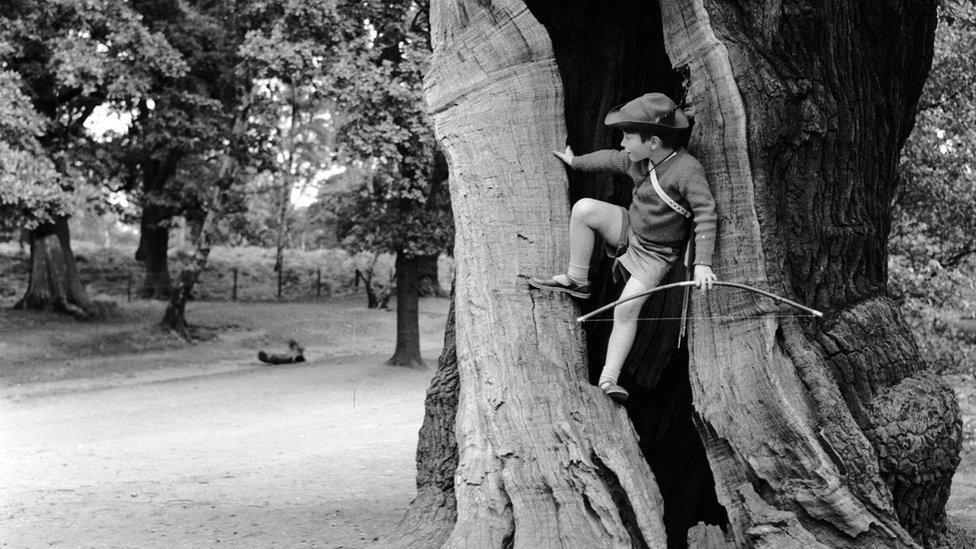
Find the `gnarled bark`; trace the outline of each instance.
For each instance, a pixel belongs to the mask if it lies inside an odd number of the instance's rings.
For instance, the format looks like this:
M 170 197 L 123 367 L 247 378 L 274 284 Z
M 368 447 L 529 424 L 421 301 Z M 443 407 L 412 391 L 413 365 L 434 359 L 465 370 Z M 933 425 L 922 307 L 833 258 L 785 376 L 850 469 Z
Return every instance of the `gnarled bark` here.
M 424 548 L 441 546 L 453 529 L 457 516 L 454 482 L 454 476 L 458 462 L 458 450 L 454 429 L 458 404 L 459 376 L 457 366 L 456 332 L 454 291 L 452 285 L 451 302 L 445 332 L 443 349 L 438 361 L 438 367 L 426 395 L 424 420 L 420 432 L 416 459 L 417 463 L 417 496 L 411 503 L 407 512 L 391 533 L 381 542 L 385 546 L 403 548 Z
M 826 322 L 800 322 L 795 319 L 741 321 L 730 327 L 696 321 L 693 326 L 692 383 L 704 430 L 715 436 L 707 446 L 714 471 L 733 464 L 749 481 L 749 486 L 736 485 L 735 476 L 716 473 L 719 494 L 730 513 L 737 538 L 763 544 L 752 507 L 768 505 L 790 514 L 790 534 L 805 531 L 830 547 L 936 545 L 944 529 L 944 507 L 959 448 L 958 411 L 947 387 L 922 371 L 923 363 L 898 309 L 886 296 L 886 242 L 896 156 L 908 133 L 930 57 L 935 3 L 841 4 L 782 9 L 777 5 L 749 5 L 742 9 L 711 2 L 662 5 L 666 42 L 673 64 L 689 73 L 689 100 L 697 114 L 692 146 L 705 165 L 721 211 L 718 272 L 728 278 L 739 277 L 787 296 L 796 292 L 806 302 L 830 312 Z M 696 303 L 696 315 L 713 312 L 754 314 L 764 309 L 761 303 L 712 300 Z M 897 493 L 892 464 L 908 459 L 925 463 Z M 936 435 L 910 453 L 896 440 L 914 436 L 922 422 Z M 898 396 L 909 383 L 915 404 Z M 892 416 L 915 416 L 915 422 L 892 421 Z M 853 337 L 831 338 L 837 330 Z

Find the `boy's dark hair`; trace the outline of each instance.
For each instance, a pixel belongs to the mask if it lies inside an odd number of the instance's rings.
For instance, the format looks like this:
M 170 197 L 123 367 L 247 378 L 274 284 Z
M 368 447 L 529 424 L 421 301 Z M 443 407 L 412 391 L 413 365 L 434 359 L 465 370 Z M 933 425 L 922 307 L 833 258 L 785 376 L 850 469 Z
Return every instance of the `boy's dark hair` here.
M 653 136 L 657 136 L 661 141 L 663 147 L 670 149 L 676 148 L 678 134 L 670 132 L 660 132 L 640 131 L 639 134 L 642 142 L 645 142 Z

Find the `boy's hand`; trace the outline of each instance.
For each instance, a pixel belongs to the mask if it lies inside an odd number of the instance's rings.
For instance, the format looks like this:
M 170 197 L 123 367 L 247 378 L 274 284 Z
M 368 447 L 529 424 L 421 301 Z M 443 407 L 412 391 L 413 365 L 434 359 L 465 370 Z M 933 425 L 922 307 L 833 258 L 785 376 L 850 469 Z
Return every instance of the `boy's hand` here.
M 564 152 L 554 151 L 553 150 L 553 154 L 559 158 L 565 163 L 571 167 L 574 156 L 575 156 L 570 146 L 567 146 Z
M 717 277 L 712 270 L 710 266 L 706 265 L 694 265 L 694 282 L 696 283 L 696 287 L 700 287 L 703 293 L 713 288 L 713 282 L 717 280 Z

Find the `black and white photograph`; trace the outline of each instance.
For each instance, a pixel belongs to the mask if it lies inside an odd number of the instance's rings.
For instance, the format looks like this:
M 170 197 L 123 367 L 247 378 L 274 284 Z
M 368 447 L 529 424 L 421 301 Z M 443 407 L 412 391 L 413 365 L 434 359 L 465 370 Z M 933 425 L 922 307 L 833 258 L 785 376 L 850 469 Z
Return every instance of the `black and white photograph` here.
M 797 0 L 0 0 L 0 548 L 784 549 L 869 548 L 973 549 L 976 545 L 976 3 L 972 0 Z

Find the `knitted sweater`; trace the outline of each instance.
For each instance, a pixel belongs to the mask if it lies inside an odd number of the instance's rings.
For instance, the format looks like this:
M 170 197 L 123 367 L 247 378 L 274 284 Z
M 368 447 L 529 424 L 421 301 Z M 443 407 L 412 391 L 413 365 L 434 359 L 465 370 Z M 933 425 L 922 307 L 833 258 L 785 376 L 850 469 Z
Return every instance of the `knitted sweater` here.
M 649 178 L 648 161 L 632 162 L 625 152 L 617 150 L 602 150 L 587 154 L 575 156 L 572 162 L 572 169 L 587 172 L 607 171 L 629 176 L 634 180 L 633 200 L 629 210 L 630 227 L 641 243 L 652 248 L 661 246 L 676 249 L 681 248 L 688 239 L 691 221 L 674 211 L 657 195 Z M 692 212 L 695 229 L 695 252 L 694 264 L 711 265 L 716 236 L 717 217 L 714 200 L 706 181 L 703 168 L 696 158 L 680 148 L 676 155 L 659 166 L 656 171 L 660 187 L 678 204 Z

